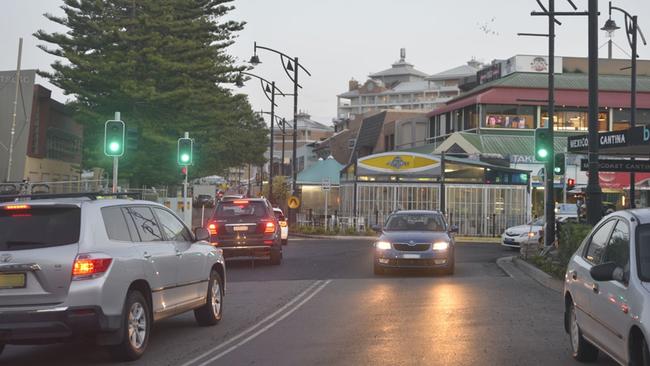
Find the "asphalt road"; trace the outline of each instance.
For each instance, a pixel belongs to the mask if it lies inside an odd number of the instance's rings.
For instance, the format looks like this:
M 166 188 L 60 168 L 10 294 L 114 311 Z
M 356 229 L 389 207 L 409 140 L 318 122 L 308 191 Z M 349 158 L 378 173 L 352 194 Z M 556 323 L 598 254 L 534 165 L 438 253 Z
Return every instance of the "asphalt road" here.
M 147 352 L 142 359 L 129 365 L 418 365 L 578 365 L 570 356 L 568 337 L 562 327 L 562 295 L 541 286 L 515 269 L 510 270 L 512 277 L 497 267 L 496 259 L 513 253 L 493 244 L 464 244 L 458 246 L 455 276 L 433 276 L 422 272 L 393 273 L 377 278 L 372 273 L 372 246 L 369 240 L 340 241 L 307 239 L 289 241 L 281 267 L 246 261 L 228 263 L 229 284 L 224 306 L 224 319 L 215 327 L 197 327 L 191 312 L 156 324 Z M 8 346 L 0 359 L 0 365 L 95 365 L 112 364 L 106 351 L 89 343 L 74 343 L 42 346 Z M 602 356 L 597 365 L 614 365 L 611 360 Z

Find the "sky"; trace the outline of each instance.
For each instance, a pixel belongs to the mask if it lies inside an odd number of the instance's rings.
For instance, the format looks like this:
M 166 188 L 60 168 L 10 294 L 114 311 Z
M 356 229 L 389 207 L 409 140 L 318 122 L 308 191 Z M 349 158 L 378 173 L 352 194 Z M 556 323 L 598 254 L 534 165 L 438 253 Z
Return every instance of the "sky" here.
M 236 8 L 227 18 L 247 22 L 245 29 L 237 35 L 236 42 L 228 51 L 243 65 L 252 57 L 254 43 L 279 50 L 298 59 L 313 75 L 300 74 L 299 109 L 310 114 L 314 120 L 328 124 L 336 115 L 336 95 L 346 91 L 350 77 L 364 82 L 370 73 L 383 70 L 399 59 L 399 48 L 406 48 L 406 60 L 423 72 L 434 74 L 463 64 L 473 58 L 483 62 L 508 58 L 517 54 L 547 55 L 547 38 L 518 37 L 517 32 L 545 33 L 548 29 L 546 17 L 531 17 L 530 12 L 539 10 L 535 0 L 325 0 L 235 0 L 231 3 Z M 43 17 L 44 13 L 62 14 L 60 0 L 0 0 L 2 8 L 0 15 L 0 70 L 15 70 L 19 37 L 24 37 L 22 69 L 49 70 L 54 58 L 36 47 L 39 42 L 31 35 L 37 30 L 66 31 Z M 562 26 L 557 28 L 556 55 L 587 57 L 587 17 L 564 17 Z M 291 94 L 293 86 L 283 70 L 277 55 L 261 50 L 259 54 L 262 63 L 251 72 L 276 82 L 279 89 Z M 613 4 L 639 16 L 639 24 L 650 42 L 650 0 L 616 0 Z M 247 94 L 254 109 L 268 111 L 271 103 L 264 96 L 259 83 L 251 80 L 242 88 L 234 91 Z M 629 46 L 623 30 L 619 30 L 614 37 L 614 58 L 629 58 Z M 290 119 L 293 111 L 293 97 L 280 98 L 276 111 L 279 116 Z M 53 97 L 62 102 L 71 99 L 42 79 L 38 82 L 54 90 Z M 607 1 L 600 0 L 599 28 L 607 20 Z M 641 59 L 650 59 L 650 46 L 640 46 L 638 52 Z M 556 0 L 557 10 L 571 11 L 567 1 Z M 588 0 L 574 0 L 580 11 L 587 9 Z M 619 26 L 623 25 L 622 14 L 615 12 L 612 16 Z M 599 45 L 606 42 L 605 33 L 601 31 Z M 600 56 L 606 57 L 606 47 L 601 47 Z

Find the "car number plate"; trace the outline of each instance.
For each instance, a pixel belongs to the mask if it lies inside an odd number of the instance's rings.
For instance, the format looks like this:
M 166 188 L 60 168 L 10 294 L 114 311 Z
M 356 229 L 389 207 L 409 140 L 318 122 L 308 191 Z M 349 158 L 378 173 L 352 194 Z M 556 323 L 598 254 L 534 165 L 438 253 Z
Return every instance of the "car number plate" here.
M 26 284 L 26 277 L 24 273 L 8 273 L 4 274 L 0 274 L 0 289 L 24 288 L 25 288 Z
M 515 242 L 514 239 L 505 238 L 504 241 L 506 243 L 513 243 Z
M 239 232 L 248 231 L 248 226 L 235 226 L 234 225 L 233 230 Z
M 421 258 L 420 254 L 403 254 L 402 258 L 403 257 L 405 259 L 419 259 Z

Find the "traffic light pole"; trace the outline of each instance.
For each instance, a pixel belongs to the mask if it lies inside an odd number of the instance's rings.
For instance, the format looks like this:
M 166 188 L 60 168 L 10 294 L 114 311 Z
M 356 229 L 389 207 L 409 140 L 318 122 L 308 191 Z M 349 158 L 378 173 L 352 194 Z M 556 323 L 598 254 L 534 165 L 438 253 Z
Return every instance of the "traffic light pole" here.
M 185 165 L 185 175 L 183 185 L 183 210 L 185 222 L 188 226 L 192 227 L 191 216 L 191 209 L 189 209 L 188 196 L 188 185 L 189 165 Z M 184 132 L 184 138 L 189 139 L 189 132 Z
M 113 160 L 113 166 L 112 187 L 112 193 L 117 193 L 118 177 L 118 173 L 119 157 L 114 155 Z M 121 112 L 117 111 L 114 116 L 114 120 L 119 121 L 121 120 Z

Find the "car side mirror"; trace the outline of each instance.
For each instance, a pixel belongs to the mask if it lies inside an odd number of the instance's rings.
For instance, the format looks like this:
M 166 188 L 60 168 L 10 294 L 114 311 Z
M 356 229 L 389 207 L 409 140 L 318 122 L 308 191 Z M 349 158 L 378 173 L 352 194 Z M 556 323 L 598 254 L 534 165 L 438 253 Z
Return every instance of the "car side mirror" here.
M 378 225 L 373 225 L 372 224 L 371 229 L 374 231 L 379 233 L 383 231 L 382 226 Z
M 452 233 L 458 233 L 459 231 L 459 227 L 456 225 L 451 225 L 449 229 L 449 232 Z
M 613 262 L 608 262 L 593 266 L 590 270 L 590 274 L 593 279 L 600 282 L 605 282 L 615 280 L 615 281 L 624 282 L 626 281 L 626 276 L 624 270 L 618 266 Z
M 195 229 L 195 237 L 196 241 L 209 241 L 210 237 L 210 233 L 209 232 L 206 228 L 200 227 L 199 227 Z

